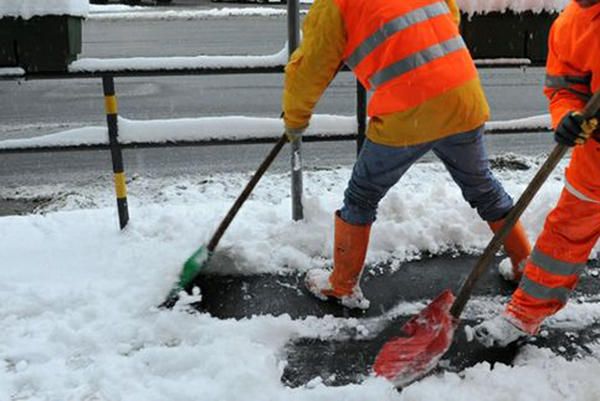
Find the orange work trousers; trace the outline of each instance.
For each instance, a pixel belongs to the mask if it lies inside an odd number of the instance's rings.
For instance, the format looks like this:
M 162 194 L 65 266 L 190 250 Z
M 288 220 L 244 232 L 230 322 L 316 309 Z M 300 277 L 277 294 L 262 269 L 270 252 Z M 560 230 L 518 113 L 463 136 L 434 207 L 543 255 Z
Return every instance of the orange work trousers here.
M 580 274 L 585 268 L 590 253 L 600 236 L 600 202 L 582 199 L 564 188 L 557 205 L 546 218 L 544 227 L 527 262 L 522 279 L 505 311 L 509 318 L 522 329 L 531 334 L 535 334 L 544 319 L 560 310 L 566 303 L 571 292 L 577 284 Z

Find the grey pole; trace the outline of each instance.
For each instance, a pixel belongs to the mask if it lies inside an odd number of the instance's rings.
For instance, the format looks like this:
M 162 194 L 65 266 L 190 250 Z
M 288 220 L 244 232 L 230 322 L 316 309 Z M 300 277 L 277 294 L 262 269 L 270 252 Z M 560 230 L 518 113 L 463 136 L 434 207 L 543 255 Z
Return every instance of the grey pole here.
M 357 155 L 361 150 L 366 136 L 367 108 L 367 93 L 365 87 L 357 79 L 357 86 L 356 90 L 357 94 L 356 114 L 357 118 L 357 125 L 358 129 L 357 136 Z
M 303 220 L 303 215 L 302 194 L 303 190 L 302 175 L 302 140 L 291 142 L 291 186 L 292 208 L 292 217 L 294 221 Z M 288 43 L 288 52 L 290 56 L 298 46 L 300 38 L 299 31 L 299 0 L 287 0 L 287 7 Z

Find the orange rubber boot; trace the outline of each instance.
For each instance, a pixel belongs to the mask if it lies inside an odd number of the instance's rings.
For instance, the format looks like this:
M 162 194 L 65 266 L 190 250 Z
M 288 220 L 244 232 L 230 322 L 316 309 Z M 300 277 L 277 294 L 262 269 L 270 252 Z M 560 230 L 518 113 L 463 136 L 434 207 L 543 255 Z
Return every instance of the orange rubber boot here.
M 334 251 L 334 267 L 331 273 L 324 269 L 314 269 L 308 272 L 305 279 L 307 288 L 317 297 L 324 300 L 330 297 L 338 299 L 346 307 L 367 309 L 370 303 L 365 299 L 359 286 L 360 277 L 362 272 L 368 246 L 371 225 L 355 225 L 345 222 L 336 211 L 335 220 Z
M 520 221 L 518 221 L 505 239 L 503 245 L 504 245 L 504 249 L 510 260 L 510 265 L 508 266 L 504 265 L 503 261 L 500 266 L 500 273 L 506 280 L 519 282 L 522 276 L 527 260 L 527 259 L 531 252 L 531 246 L 526 233 Z M 494 222 L 487 222 L 494 233 L 495 233 L 501 229 L 505 221 L 506 220 L 502 219 Z

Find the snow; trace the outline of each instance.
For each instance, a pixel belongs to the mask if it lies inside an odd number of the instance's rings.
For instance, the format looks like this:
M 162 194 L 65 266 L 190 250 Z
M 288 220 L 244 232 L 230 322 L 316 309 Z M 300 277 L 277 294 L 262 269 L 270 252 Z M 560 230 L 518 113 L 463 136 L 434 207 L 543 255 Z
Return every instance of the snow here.
M 96 58 L 85 58 L 75 61 L 69 65 L 68 70 L 73 73 L 86 72 L 120 71 L 135 70 L 171 70 L 213 68 L 230 68 L 273 67 L 284 66 L 287 61 L 287 45 L 276 54 L 263 56 L 252 56 L 248 55 L 240 56 L 211 56 L 203 55 L 188 57 L 177 56 L 169 57 L 147 57 L 113 58 L 100 59 Z
M 287 15 L 287 10 L 284 8 L 262 7 L 256 7 L 236 8 L 232 7 L 205 9 L 178 9 L 158 10 L 146 7 L 139 7 L 117 6 L 112 5 L 108 6 L 93 6 L 90 11 L 89 19 L 99 21 L 145 20 L 196 20 L 220 18 L 257 16 L 258 17 L 278 17 Z M 305 14 L 307 10 L 301 10 L 300 13 Z
M 489 131 L 510 131 L 539 129 L 540 130 L 551 130 L 551 117 L 548 113 L 544 115 L 516 119 L 503 121 L 492 121 L 486 123 L 486 129 Z
M 508 10 L 516 12 L 533 11 L 534 13 L 549 12 L 559 12 L 566 7 L 570 0 L 457 0 L 457 3 L 461 11 L 471 15 L 478 13 L 483 14 L 491 12 L 504 12 Z
M 4 68 L 0 68 L 0 77 L 19 77 L 25 75 L 25 70 L 19 67 L 2 67 Z
M 283 119 L 236 116 L 226 117 L 208 117 L 192 119 L 150 120 L 129 120 L 125 118 L 119 117 L 119 139 L 122 144 L 143 143 L 160 143 L 173 142 L 223 140 L 238 140 L 258 138 L 277 138 L 283 134 Z M 107 127 L 84 127 L 26 139 L 17 139 L 0 141 L 0 149 L 14 149 L 32 147 L 41 147 L 108 144 Z M 310 128 L 306 131 L 306 135 L 317 135 L 322 136 L 356 133 L 356 119 L 352 117 L 325 115 L 315 115 L 312 120 Z
M 6 16 L 11 17 L 20 17 L 24 19 L 28 19 L 35 16 L 52 15 L 68 15 L 82 17 L 87 17 L 89 9 L 89 0 L 2 0 L 0 3 L 0 17 Z
M 180 142 L 222 140 L 237 140 L 277 138 L 283 133 L 283 121 L 278 118 L 246 117 L 241 116 L 226 116 L 222 117 L 213 117 L 161 120 L 131 120 L 119 116 L 119 139 L 122 144 Z M 82 145 L 106 145 L 108 141 L 107 127 L 83 127 L 30 138 L 0 141 L 0 149 L 17 149 L 43 147 L 60 147 Z M 335 135 L 351 135 L 357 133 L 357 125 L 355 116 L 314 115 L 305 135 L 325 137 Z M 504 130 L 514 131 L 532 129 L 550 129 L 550 115 L 544 115 L 514 120 L 489 122 L 487 128 L 489 132 Z
M 507 281 L 511 281 L 515 279 L 515 275 L 513 271 L 513 267 L 510 258 L 504 258 L 500 263 L 498 267 L 499 267 L 499 272 L 502 277 Z
M 287 14 L 287 8 L 265 7 L 229 7 L 205 9 L 164 9 L 158 10 L 147 7 L 116 5 L 91 5 L 89 19 L 103 21 L 134 20 L 189 20 L 253 16 L 268 17 L 281 17 Z M 505 12 L 509 10 L 516 12 L 533 11 L 534 13 L 549 12 L 559 12 L 568 4 L 569 0 L 457 0 L 460 9 L 468 15 L 483 14 L 494 12 Z M 312 4 L 312 0 L 301 0 L 300 4 Z M 306 14 L 308 9 L 301 9 L 300 14 Z
M 475 59 L 474 61 L 476 66 L 483 66 L 488 67 L 501 65 L 502 66 L 527 66 L 531 64 L 531 60 L 526 58 L 496 58 L 492 59 Z
M 176 180 L 140 177 L 129 183 L 130 226 L 119 232 L 110 177 L 70 189 L 68 182 L 57 186 L 0 188 L 0 196 L 54 196 L 56 200 L 42 207 L 36 215 L 0 217 L 0 252 L 3 262 L 0 271 L 0 400 L 154 401 L 221 400 L 452 400 L 513 401 L 537 399 L 552 400 L 591 400 L 599 398 L 600 347 L 590 344 L 591 356 L 571 361 L 530 344 L 519 356 L 515 366 L 479 364 L 461 373 L 446 373 L 429 377 L 399 393 L 384 379 L 369 377 L 359 384 L 328 388 L 319 377 L 303 388 L 289 389 L 279 381 L 285 364 L 282 348 L 287 341 L 295 337 L 337 338 L 345 327 L 362 327 L 365 334 L 378 329 L 382 322 L 374 319 L 312 318 L 294 320 L 287 316 L 260 316 L 239 320 L 220 320 L 202 313 L 190 313 L 183 302 L 173 312 L 155 309 L 171 287 L 186 256 L 208 239 L 249 177 L 249 173 L 180 177 Z M 222 239 L 219 250 L 236 262 L 226 270 L 237 274 L 302 272 L 331 263 L 333 211 L 339 204 L 351 170 L 349 166 L 330 170 L 305 171 L 305 221 L 293 223 L 290 218 L 289 175 L 267 173 Z M 412 259 L 420 252 L 440 253 L 455 249 L 480 253 L 492 234 L 462 198 L 460 192 L 440 163 L 424 163 L 415 165 L 382 202 L 378 222 L 374 225 L 368 262 Z M 523 216 L 530 238 L 540 231 L 544 216 L 556 201 L 562 185 L 559 179 L 565 160 Z M 600 319 L 600 304 L 571 304 L 551 321 L 548 327 L 582 327 Z M 541 160 L 527 159 L 533 168 L 523 171 L 498 170 L 497 175 L 512 195 L 520 194 Z M 464 315 L 484 317 L 496 312 L 503 301 L 496 298 L 476 298 Z M 395 314 L 411 314 L 424 306 L 420 303 L 398 305 Z

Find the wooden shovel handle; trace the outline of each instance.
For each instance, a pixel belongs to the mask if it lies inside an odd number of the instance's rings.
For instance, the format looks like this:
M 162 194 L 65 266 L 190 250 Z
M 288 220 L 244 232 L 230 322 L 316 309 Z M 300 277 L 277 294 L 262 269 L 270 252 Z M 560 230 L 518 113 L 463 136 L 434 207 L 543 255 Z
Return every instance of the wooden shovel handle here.
M 221 223 L 213 235 L 207 247 L 209 252 L 213 252 L 224 233 L 239 210 L 263 175 L 267 170 L 280 151 L 287 141 L 287 135 L 284 133 L 268 154 L 259 167 L 242 192 L 238 197 Z

